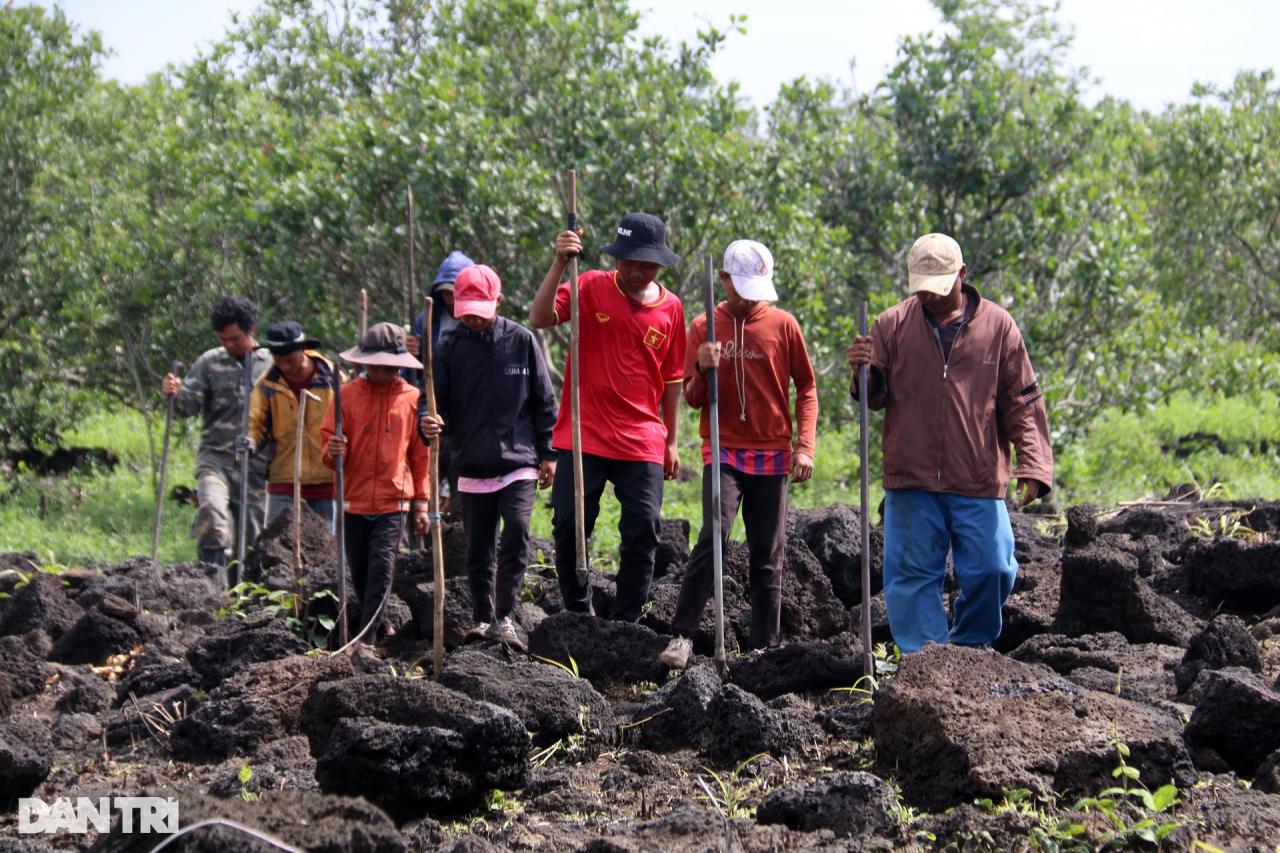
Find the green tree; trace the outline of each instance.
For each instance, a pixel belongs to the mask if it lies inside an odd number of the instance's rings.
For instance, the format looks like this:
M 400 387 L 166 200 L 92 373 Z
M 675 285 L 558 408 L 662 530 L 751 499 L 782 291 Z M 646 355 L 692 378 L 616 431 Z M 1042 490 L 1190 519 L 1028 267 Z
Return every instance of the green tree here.
M 95 64 L 103 49 L 96 33 L 80 37 L 61 10 L 8 4 L 0 8 L 0 125 L 5 128 L 0 140 L 0 396 L 6 400 L 4 417 L 0 417 L 0 444 L 17 439 L 25 443 L 47 442 L 56 436 L 59 422 L 65 419 L 67 396 L 41 390 L 40 383 L 52 370 L 72 365 L 51 366 L 50 350 L 57 340 L 42 321 L 70 295 L 66 282 L 51 275 L 44 261 L 47 242 L 68 224 L 68 210 L 78 189 L 59 178 L 86 140 L 86 128 L 78 122 L 78 104 L 96 82 Z

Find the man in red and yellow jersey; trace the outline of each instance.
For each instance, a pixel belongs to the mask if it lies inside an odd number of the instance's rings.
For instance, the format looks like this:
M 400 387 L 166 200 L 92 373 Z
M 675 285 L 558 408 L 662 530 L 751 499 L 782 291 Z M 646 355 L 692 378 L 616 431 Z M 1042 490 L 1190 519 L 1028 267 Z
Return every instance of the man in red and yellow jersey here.
M 798 482 L 809 479 L 813 472 L 818 404 L 815 376 L 800 327 L 792 315 L 771 305 L 778 297 L 773 282 L 774 259 L 767 247 L 755 241 L 739 240 L 728 245 L 719 275 L 727 297 L 713 311 L 717 343 L 707 343 L 707 315 L 695 318 L 689 332 L 685 365 L 684 396 L 691 406 L 701 409 L 700 430 L 703 440 L 703 526 L 682 580 L 673 626 L 674 637 L 659 658 L 667 666 L 679 669 L 686 667 L 700 620 L 713 586 L 710 448 L 707 369 L 719 368 L 719 385 L 721 528 L 725 541 L 741 505 L 748 547 L 751 612 L 750 643 L 757 648 L 777 646 L 781 639 L 781 593 L 789 478 Z M 796 400 L 794 430 L 789 395 L 794 383 Z
M 682 383 L 685 334 L 683 309 L 679 298 L 655 281 L 661 269 L 680 260 L 666 245 L 664 222 L 649 213 L 631 213 L 621 219 L 613 242 L 603 250 L 617 259 L 614 271 L 588 271 L 579 278 L 580 338 L 580 386 L 585 525 L 588 537 L 593 529 L 605 483 L 612 482 L 622 510 L 619 526 L 621 540 L 614 619 L 637 621 L 652 582 L 664 481 L 678 476 L 677 415 Z M 562 404 L 553 434 L 553 447 L 561 454 L 552 490 L 553 520 L 557 573 L 566 609 L 591 613 L 590 591 L 576 576 L 571 407 Z M 561 281 L 570 258 L 582 252 L 580 234 L 567 230 L 556 236 L 556 256 L 530 308 L 529 322 L 536 329 L 569 322 L 569 285 Z M 565 384 L 573 381 L 566 363 Z

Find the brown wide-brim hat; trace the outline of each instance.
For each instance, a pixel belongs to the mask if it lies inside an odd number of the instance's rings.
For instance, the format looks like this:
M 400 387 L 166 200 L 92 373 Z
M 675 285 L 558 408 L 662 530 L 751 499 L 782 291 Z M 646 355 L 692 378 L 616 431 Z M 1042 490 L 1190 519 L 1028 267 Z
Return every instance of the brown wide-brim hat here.
M 422 369 L 423 365 L 419 360 L 408 353 L 405 343 L 405 332 L 397 325 L 385 322 L 376 324 L 368 329 L 360 345 L 340 353 L 341 358 L 351 363 L 369 365 L 418 369 Z

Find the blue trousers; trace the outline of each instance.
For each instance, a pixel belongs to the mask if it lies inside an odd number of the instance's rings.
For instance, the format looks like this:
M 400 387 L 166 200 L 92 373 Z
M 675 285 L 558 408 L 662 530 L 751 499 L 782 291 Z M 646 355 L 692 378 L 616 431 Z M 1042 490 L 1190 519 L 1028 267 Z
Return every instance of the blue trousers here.
M 927 642 L 979 646 L 993 642 L 1002 632 L 1002 607 L 1012 589 L 1017 570 L 1012 530 L 1004 500 L 915 490 L 887 490 L 885 500 L 884 590 L 893 639 L 904 653 L 917 651 Z M 946 558 L 950 549 L 960 592 L 953 605 L 953 620 L 949 628 L 943 598 Z

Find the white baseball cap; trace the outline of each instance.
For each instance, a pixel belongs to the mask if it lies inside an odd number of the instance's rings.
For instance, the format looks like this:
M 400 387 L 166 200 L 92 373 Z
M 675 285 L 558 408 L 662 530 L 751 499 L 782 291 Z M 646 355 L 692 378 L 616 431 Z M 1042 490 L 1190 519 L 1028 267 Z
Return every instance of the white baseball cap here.
M 774 259 L 769 249 L 759 242 L 748 240 L 736 240 L 729 245 L 724 253 L 723 268 L 731 277 L 735 290 L 742 299 L 754 301 L 777 301 L 778 297 L 773 283 Z

